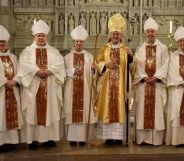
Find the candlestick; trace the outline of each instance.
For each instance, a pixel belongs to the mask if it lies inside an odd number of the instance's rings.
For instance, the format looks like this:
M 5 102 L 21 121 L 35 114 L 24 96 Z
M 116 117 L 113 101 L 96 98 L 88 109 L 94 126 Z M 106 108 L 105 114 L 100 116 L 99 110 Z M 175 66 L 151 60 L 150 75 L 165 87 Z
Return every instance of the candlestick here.
M 172 33 L 172 20 L 170 20 L 169 31 L 169 33 Z
M 173 41 L 173 37 L 174 37 L 173 33 L 169 33 L 168 35 L 169 41 L 168 47 L 169 51 L 170 54 L 172 51 Z

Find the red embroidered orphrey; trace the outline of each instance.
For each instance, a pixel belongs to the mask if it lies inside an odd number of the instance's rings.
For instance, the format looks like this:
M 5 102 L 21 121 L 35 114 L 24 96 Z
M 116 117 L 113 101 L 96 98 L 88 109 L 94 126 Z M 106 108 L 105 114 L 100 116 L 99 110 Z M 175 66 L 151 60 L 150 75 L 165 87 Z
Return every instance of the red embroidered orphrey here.
M 37 118 L 37 124 L 40 125 L 44 125 L 42 126 L 46 125 L 46 121 L 47 107 L 47 79 L 41 79 L 38 91 L 36 95 Z M 41 69 L 47 69 L 47 50 L 44 48 L 36 48 L 36 62 L 37 66 Z
M 146 83 L 144 91 L 145 95 L 144 93 L 144 129 L 154 129 L 155 125 L 155 83 Z M 146 46 L 146 55 L 145 72 L 147 73 L 148 77 L 153 77 L 156 71 L 156 46 Z
M 80 54 L 74 53 L 74 58 L 73 63 L 74 67 L 80 69 L 81 71 L 81 73 L 77 75 L 77 74 L 74 73 L 73 84 L 73 93 L 72 110 L 72 122 L 75 123 L 82 123 L 83 121 L 83 112 L 84 90 L 84 58 L 84 54 Z
M 18 128 L 18 119 L 17 102 L 14 93 L 13 89 L 10 89 L 5 86 L 5 102 L 6 118 L 6 129 L 9 130 L 15 129 Z M 5 73 L 5 78 L 6 76 L 7 80 L 12 80 L 14 76 L 14 67 L 12 62 L 9 56 L 0 56 L 1 59 L 3 64 Z
M 179 73 L 182 77 L 184 81 L 184 55 L 179 54 L 179 65 L 180 65 L 179 69 Z M 184 126 L 184 95 L 183 93 L 182 100 L 180 108 L 180 125 L 183 126 Z
M 109 72 L 110 72 L 109 77 L 109 97 L 108 95 L 109 99 L 109 122 L 111 123 L 115 123 L 119 122 L 118 111 L 119 102 L 118 104 L 119 87 L 119 80 L 120 72 L 119 65 L 118 67 L 114 69 L 110 69 Z M 120 49 L 118 48 L 115 49 L 111 48 L 110 55 L 110 57 L 111 61 L 115 61 L 118 66 L 120 63 Z

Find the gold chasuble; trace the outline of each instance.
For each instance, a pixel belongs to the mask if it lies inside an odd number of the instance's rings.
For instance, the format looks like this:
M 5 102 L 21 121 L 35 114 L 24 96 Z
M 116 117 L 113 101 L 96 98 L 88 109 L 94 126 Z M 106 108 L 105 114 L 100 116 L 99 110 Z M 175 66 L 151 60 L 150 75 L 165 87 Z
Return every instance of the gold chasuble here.
M 97 112 L 96 114 L 98 119 L 104 123 L 124 123 L 125 121 L 125 93 L 126 87 L 125 89 L 126 81 L 126 73 L 127 55 L 125 47 L 123 43 L 120 43 L 119 48 L 115 48 L 115 49 L 112 48 L 110 43 L 108 43 L 108 44 L 101 48 L 97 56 L 97 57 L 96 61 L 98 66 L 98 70 L 101 71 L 105 63 L 109 63 L 111 59 L 115 60 L 117 65 L 118 65 L 116 69 L 111 69 L 107 68 L 103 71 L 100 79 L 102 79 L 100 87 L 101 86 L 98 98 L 97 107 Z
M 38 91 L 36 95 L 37 118 L 37 124 L 40 125 L 44 125 L 42 126 L 46 125 L 46 121 L 47 105 L 47 79 L 41 79 Z M 36 62 L 37 66 L 41 69 L 47 69 L 47 50 L 44 48 L 36 48 Z
M 180 75 L 183 79 L 184 81 L 184 55 L 179 54 L 179 73 Z M 180 108 L 180 125 L 183 126 L 184 126 L 184 95 L 183 93 L 182 100 Z
M 145 87 L 144 104 L 144 129 L 154 129 L 154 125 L 155 119 L 154 121 L 155 115 L 155 83 L 146 83 Z M 146 46 L 146 55 L 145 72 L 147 73 L 148 77 L 153 77 L 156 71 L 156 46 Z
M 84 85 L 84 54 L 80 54 L 74 53 L 74 57 L 73 62 L 74 68 L 76 68 L 81 69 L 81 73 L 80 75 L 76 75 L 74 72 L 73 85 L 73 92 L 72 109 L 72 122 L 75 123 L 82 123 L 83 121 L 83 107 Z
M 18 119 L 17 102 L 14 94 L 14 90 L 12 89 L 10 89 L 5 86 L 5 102 L 6 118 L 6 129 L 9 130 L 15 129 L 18 128 Z M 14 67 L 12 62 L 9 56 L 0 56 L 2 62 L 4 67 L 5 76 L 7 79 L 8 80 L 12 80 L 14 77 Z

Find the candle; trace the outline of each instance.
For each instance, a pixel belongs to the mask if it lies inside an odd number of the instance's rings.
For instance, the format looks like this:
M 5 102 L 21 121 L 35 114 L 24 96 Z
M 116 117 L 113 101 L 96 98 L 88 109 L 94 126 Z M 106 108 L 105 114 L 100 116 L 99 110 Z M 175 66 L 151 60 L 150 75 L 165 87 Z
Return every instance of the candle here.
M 34 19 L 34 25 L 36 23 L 36 19 Z
M 172 33 L 172 22 L 173 24 L 172 20 L 170 20 L 169 31 L 169 33 Z

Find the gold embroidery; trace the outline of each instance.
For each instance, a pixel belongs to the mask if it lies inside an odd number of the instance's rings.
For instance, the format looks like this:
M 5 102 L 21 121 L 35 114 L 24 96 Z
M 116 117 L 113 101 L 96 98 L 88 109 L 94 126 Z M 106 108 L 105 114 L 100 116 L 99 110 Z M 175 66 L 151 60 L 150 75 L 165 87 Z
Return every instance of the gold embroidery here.
M 43 125 L 43 127 L 46 123 L 47 106 L 47 79 L 41 79 L 38 91 L 36 95 L 37 114 L 37 124 L 39 125 Z M 45 48 L 41 49 L 40 48 L 36 48 L 36 63 L 40 69 L 47 69 L 47 50 Z
M 74 73 L 73 84 L 73 92 L 72 109 L 72 122 L 75 123 L 82 123 L 83 121 L 83 104 L 84 88 L 84 58 L 84 54 L 80 54 L 74 53 L 74 61 L 73 61 L 75 69 L 80 69 L 81 71 L 80 75 L 79 73 L 78 75 Z
M 10 130 L 18 128 L 18 119 L 17 102 L 14 93 L 13 89 L 8 89 L 10 88 L 5 87 L 5 99 L 6 121 L 6 126 L 7 130 Z M 9 56 L 0 56 L 1 59 L 4 67 L 5 76 L 8 80 L 12 80 L 14 76 L 14 67 L 12 62 Z
M 155 83 L 151 83 L 151 84 L 146 83 L 144 91 L 145 95 L 144 96 L 144 129 L 154 129 L 155 115 Z M 156 46 L 146 46 L 146 55 L 145 72 L 147 73 L 148 77 L 153 77 L 156 71 Z
M 118 104 L 119 87 L 119 79 L 120 71 L 119 67 L 120 61 L 120 49 L 118 48 L 115 49 L 111 48 L 110 54 L 110 58 L 112 62 L 113 60 L 118 66 L 117 68 L 113 69 L 109 69 L 110 73 L 109 78 L 109 121 L 110 123 L 114 123 L 119 121 L 118 118 L 118 110 L 119 102 Z

